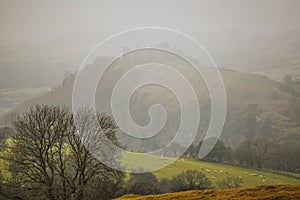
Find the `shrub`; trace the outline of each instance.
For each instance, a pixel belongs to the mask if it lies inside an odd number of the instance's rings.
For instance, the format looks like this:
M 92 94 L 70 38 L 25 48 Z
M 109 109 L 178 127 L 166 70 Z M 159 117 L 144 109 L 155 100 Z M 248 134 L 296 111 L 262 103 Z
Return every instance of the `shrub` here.
M 161 190 L 165 192 L 174 192 L 192 190 L 200 190 L 212 188 L 212 185 L 209 179 L 202 173 L 195 170 L 188 170 L 186 171 L 181 173 L 171 179 L 172 180 L 163 179 L 160 184 L 161 186 Z

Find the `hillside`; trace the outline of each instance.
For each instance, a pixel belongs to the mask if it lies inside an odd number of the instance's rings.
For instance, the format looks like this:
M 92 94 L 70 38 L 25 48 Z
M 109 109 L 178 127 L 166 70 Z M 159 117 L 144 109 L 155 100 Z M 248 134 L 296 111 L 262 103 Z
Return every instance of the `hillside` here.
M 242 181 L 242 187 L 246 187 L 264 185 L 292 184 L 300 184 L 300 174 L 275 171 L 260 170 L 241 167 L 223 164 L 206 162 L 188 158 L 177 159 L 173 164 L 152 173 L 159 179 L 159 180 L 163 178 L 171 178 L 186 170 L 197 170 L 203 173 L 210 179 L 214 186 L 216 186 L 216 183 L 221 181 L 229 177 L 241 177 Z M 157 166 L 164 162 L 160 157 L 154 156 L 144 156 L 141 154 L 129 153 L 124 155 L 125 165 L 129 168 L 133 167 L 146 169 L 150 169 L 154 166 Z M 168 161 L 172 161 L 172 158 L 168 158 Z
M 247 199 L 258 200 L 267 199 L 265 200 L 291 199 L 295 200 L 300 199 L 300 185 L 282 185 L 280 186 L 260 186 L 247 188 L 224 190 L 198 190 L 182 192 L 175 193 L 171 193 L 156 195 L 141 196 L 127 195 L 123 197 L 117 199 L 119 200 L 158 200 L 179 199 L 185 200 L 208 199 Z
M 293 116 L 292 97 L 288 92 L 283 92 L 280 88 L 279 84 L 261 75 L 246 73 L 223 69 L 221 72 L 224 81 L 227 97 L 227 116 L 223 133 L 223 140 L 225 144 L 236 148 L 244 139 L 259 137 L 268 137 L 276 140 L 291 133 L 298 133 L 299 128 Z M 159 103 L 165 107 L 168 113 L 168 120 L 160 135 L 154 137 L 155 142 L 158 146 L 162 146 L 172 138 L 172 133 L 178 126 L 180 119 L 180 111 L 177 100 L 172 93 L 164 88 L 151 85 L 141 88 L 132 95 L 131 102 L 131 114 L 134 120 L 139 124 L 144 125 L 149 122 L 148 109 L 151 105 Z M 202 139 L 210 121 L 210 98 L 206 87 L 200 76 L 186 63 L 175 58 L 170 57 L 165 63 L 175 67 L 178 70 L 189 80 L 195 91 L 199 101 L 201 112 L 201 119 L 199 133 L 196 139 L 198 142 Z M 99 83 L 96 94 L 96 106 L 98 110 L 111 113 L 110 106 L 110 98 L 115 83 L 124 73 L 136 65 L 135 61 L 129 58 L 122 58 L 121 62 L 117 61 L 110 66 Z M 18 113 L 25 111 L 31 106 L 35 104 L 58 104 L 71 106 L 72 98 L 72 92 L 75 75 L 73 74 L 66 78 L 61 86 L 52 89 L 52 91 L 41 96 L 27 101 L 16 108 L 13 112 Z M 154 148 L 140 143 L 141 141 L 130 138 L 124 134 L 120 134 L 119 138 L 124 146 L 143 152 L 145 149 Z M 151 62 L 157 55 L 153 55 L 153 52 L 141 52 L 142 56 L 146 57 L 145 62 Z M 260 135 L 266 131 L 257 130 L 266 123 L 272 130 L 268 131 L 267 135 Z M 104 58 L 100 58 L 88 69 L 92 71 L 101 63 Z M 97 77 L 97 73 L 92 73 L 94 77 L 89 78 L 93 78 Z M 253 127 L 258 127 L 254 131 Z M 249 123 L 254 120 L 253 124 Z

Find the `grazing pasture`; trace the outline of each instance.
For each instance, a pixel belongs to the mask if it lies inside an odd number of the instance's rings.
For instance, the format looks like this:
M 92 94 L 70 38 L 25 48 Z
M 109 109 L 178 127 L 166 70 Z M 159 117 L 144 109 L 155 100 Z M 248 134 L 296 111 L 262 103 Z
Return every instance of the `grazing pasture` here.
M 143 154 L 131 153 L 127 153 L 123 156 L 125 164 L 129 168 L 135 166 L 146 169 L 152 166 L 154 166 L 166 161 L 166 160 L 173 164 L 159 170 L 152 172 L 158 179 L 165 178 L 170 178 L 182 172 L 190 169 L 193 170 L 197 170 L 205 174 L 211 181 L 214 184 L 229 177 L 236 177 L 242 180 L 242 186 L 245 187 L 263 185 L 269 185 L 300 184 L 300 174 L 290 173 L 275 171 L 261 170 L 241 167 L 230 165 L 214 163 L 200 161 L 198 160 L 189 158 L 179 159 L 173 162 L 173 158 L 166 158 L 162 159 L 158 156 L 144 156 Z

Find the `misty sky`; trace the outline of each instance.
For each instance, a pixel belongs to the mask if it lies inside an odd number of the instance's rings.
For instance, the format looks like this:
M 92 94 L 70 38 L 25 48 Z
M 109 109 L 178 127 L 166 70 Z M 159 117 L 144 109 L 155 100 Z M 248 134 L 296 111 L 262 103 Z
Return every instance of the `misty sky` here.
M 46 1 L 36 0 L 0 0 L 0 44 L 8 44 L 26 42 L 44 42 L 70 33 L 100 31 L 110 33 L 136 27 L 151 26 L 159 26 L 171 28 L 186 32 L 192 31 L 211 30 L 237 30 L 251 33 L 256 32 L 273 33 L 281 31 L 300 29 L 300 0 L 294 0 L 208 0 L 204 1 L 200 0 L 183 1 L 173 0 L 150 0 L 146 1 L 142 0 L 98 1 L 51 0 Z

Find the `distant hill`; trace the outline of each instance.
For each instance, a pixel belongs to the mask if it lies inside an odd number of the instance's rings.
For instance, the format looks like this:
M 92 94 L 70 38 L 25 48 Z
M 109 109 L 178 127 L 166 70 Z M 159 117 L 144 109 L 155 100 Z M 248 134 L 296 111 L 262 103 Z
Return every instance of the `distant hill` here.
M 299 125 L 293 113 L 296 111 L 293 106 L 297 106 L 297 102 L 293 96 L 287 91 L 282 90 L 281 85 L 265 76 L 222 69 L 221 72 L 224 80 L 227 97 L 227 116 L 222 137 L 225 144 L 235 147 L 241 142 L 247 138 L 262 137 L 268 137 L 275 140 L 291 133 L 298 133 Z M 131 101 L 132 105 L 131 110 L 131 115 L 136 122 L 142 125 L 149 123 L 148 108 L 152 105 L 158 103 L 164 106 L 168 113 L 168 119 L 166 128 L 161 131 L 164 133 L 154 137 L 153 139 L 158 146 L 162 146 L 170 139 L 177 128 L 180 120 L 180 111 L 177 100 L 169 90 L 151 85 L 141 88 L 132 96 Z M 197 95 L 201 109 L 201 119 L 199 133 L 197 141 L 202 139 L 210 119 L 210 98 L 206 86 L 201 78 L 189 64 L 171 57 L 165 62 L 178 70 L 189 80 Z M 96 96 L 96 106 L 98 110 L 110 113 L 110 98 L 114 85 L 124 72 L 128 71 L 131 67 L 136 65 L 136 61 L 129 56 L 113 63 L 105 73 L 98 86 Z M 71 106 L 72 98 L 72 92 L 75 74 L 71 74 L 66 77 L 61 86 L 55 88 L 41 96 L 27 101 L 16 108 L 13 112 L 18 113 L 25 111 L 32 105 L 37 104 L 58 104 Z M 150 148 L 145 145 L 141 145 L 140 141 L 128 137 L 120 133 L 122 144 L 130 148 L 130 145 L 140 148 Z M 93 71 L 105 58 L 99 58 L 89 67 L 94 77 L 88 78 L 96 78 L 98 74 Z M 151 61 L 154 57 L 159 56 L 152 52 L 141 52 L 146 61 Z M 202 67 L 205 71 L 210 69 Z
M 296 78 L 294 79 L 298 79 L 300 82 L 300 62 L 299 60 L 299 64 L 295 66 L 291 67 L 280 67 L 268 69 L 260 71 L 255 72 L 255 73 L 267 76 L 269 78 L 278 82 L 282 82 L 286 76 L 290 76 Z
M 171 193 L 156 195 L 140 196 L 136 195 L 126 195 L 123 197 L 117 199 L 120 200 L 169 200 L 173 199 L 184 200 L 209 199 L 217 199 L 221 200 L 226 199 L 234 199 L 257 200 L 266 199 L 270 200 L 281 199 L 289 200 L 289 199 L 293 200 L 300 199 L 300 185 L 282 185 L 280 186 L 260 186 L 247 188 L 224 190 L 195 190 L 183 192 Z

